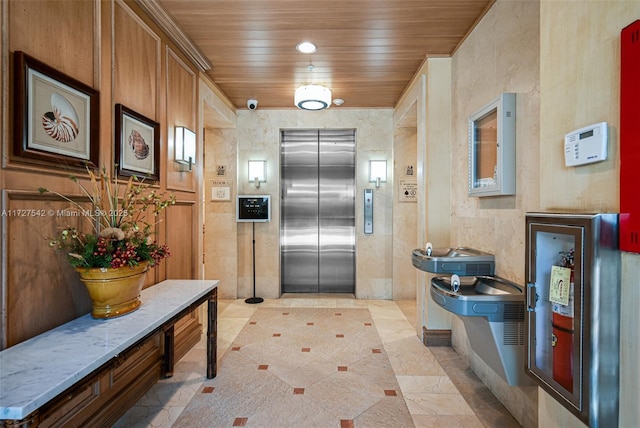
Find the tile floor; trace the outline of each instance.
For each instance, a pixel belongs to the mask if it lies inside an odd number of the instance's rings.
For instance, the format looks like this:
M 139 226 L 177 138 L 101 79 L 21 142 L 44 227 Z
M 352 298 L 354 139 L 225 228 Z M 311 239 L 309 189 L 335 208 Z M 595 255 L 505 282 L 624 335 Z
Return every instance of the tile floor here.
M 223 300 L 218 302 L 218 361 L 224 355 L 258 307 L 267 308 L 367 308 L 379 335 L 415 427 L 457 427 L 470 428 L 491 427 L 519 427 L 517 423 L 491 394 L 455 354 L 450 348 L 426 348 L 417 336 L 415 327 L 416 313 L 415 301 L 361 300 L 347 297 L 294 295 L 286 295 L 279 299 L 268 299 L 257 305 L 250 305 L 241 300 Z M 118 428 L 131 427 L 171 427 L 197 392 L 203 393 L 205 377 L 205 342 L 203 340 L 176 364 L 173 378 L 160 381 L 113 426 Z M 464 390 L 467 399 L 459 392 Z M 442 365 L 436 356 L 442 359 Z
M 204 383 L 203 388 L 214 388 L 209 394 L 197 393 L 174 424 L 176 428 L 239 426 L 271 428 L 282 427 L 325 428 L 346 426 L 380 428 L 413 426 L 413 422 L 396 377 L 369 310 L 365 308 L 272 308 L 258 307 L 221 361 L 217 377 Z

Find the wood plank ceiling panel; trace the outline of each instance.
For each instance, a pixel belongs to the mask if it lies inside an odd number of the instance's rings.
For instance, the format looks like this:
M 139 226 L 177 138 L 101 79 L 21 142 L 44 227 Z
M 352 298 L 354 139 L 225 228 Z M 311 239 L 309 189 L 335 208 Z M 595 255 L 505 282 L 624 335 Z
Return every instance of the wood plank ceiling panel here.
M 162 0 L 161 4 L 174 19 L 180 28 L 201 50 L 214 66 L 206 72 L 237 108 L 246 108 L 247 99 L 258 99 L 260 108 L 293 108 L 293 94 L 297 86 L 310 83 L 323 84 L 332 90 L 334 98 L 344 98 L 344 107 L 371 108 L 393 108 L 403 91 L 427 56 L 447 56 L 451 54 L 495 0 Z M 302 41 L 313 41 L 319 48 L 313 55 L 296 52 L 295 46 Z M 307 70 L 311 63 L 314 67 L 312 71 Z

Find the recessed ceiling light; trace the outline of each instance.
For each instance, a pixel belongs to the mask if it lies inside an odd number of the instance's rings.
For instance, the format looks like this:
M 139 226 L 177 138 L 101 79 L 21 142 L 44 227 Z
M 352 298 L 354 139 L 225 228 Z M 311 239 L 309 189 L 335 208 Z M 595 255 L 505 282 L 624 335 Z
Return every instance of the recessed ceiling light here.
M 316 51 L 317 49 L 316 45 L 310 42 L 302 42 L 297 45 L 296 48 L 299 52 L 304 53 L 312 53 Z
M 339 106 L 343 104 L 344 102 L 344 100 L 339 98 L 335 99 L 334 98 L 333 103 L 337 106 Z

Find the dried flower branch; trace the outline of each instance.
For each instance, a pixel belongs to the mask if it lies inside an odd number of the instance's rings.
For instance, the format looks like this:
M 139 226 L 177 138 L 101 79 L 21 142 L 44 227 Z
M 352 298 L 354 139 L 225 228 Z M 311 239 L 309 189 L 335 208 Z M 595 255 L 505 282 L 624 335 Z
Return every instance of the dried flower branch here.
M 121 194 L 121 181 L 117 177 L 112 178 L 103 167 L 98 175 L 87 168 L 91 185 L 85 186 L 73 174 L 69 178 L 78 185 L 82 193 L 89 201 L 92 210 L 87 211 L 80 202 L 58 192 L 40 187 L 40 193 L 51 193 L 69 202 L 91 222 L 92 233 L 84 233 L 73 227 L 67 227 L 61 230 L 57 237 L 50 240 L 49 246 L 66 252 L 68 260 L 75 267 L 113 267 L 134 266 L 143 261 L 149 261 L 152 267 L 170 255 L 167 245 L 160 245 L 151 238 L 159 213 L 170 205 L 175 204 L 175 195 L 159 193 L 148 184 L 134 176 L 126 180 L 126 186 Z M 152 215 L 153 223 L 145 220 Z

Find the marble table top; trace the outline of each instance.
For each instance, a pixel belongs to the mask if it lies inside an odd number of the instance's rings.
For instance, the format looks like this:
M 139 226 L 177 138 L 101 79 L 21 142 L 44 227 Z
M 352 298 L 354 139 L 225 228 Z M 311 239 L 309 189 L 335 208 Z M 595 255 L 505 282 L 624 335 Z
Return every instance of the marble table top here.
M 0 419 L 21 420 L 39 408 L 159 327 L 197 300 L 205 296 L 219 285 L 217 280 L 167 280 L 141 291 L 142 304 L 138 310 L 124 316 L 105 320 L 93 318 L 88 314 L 9 348 L 0 351 Z

